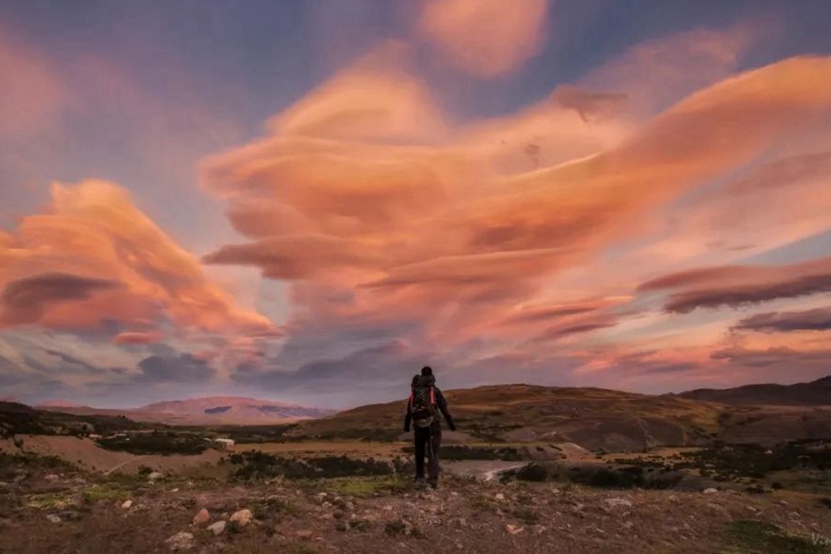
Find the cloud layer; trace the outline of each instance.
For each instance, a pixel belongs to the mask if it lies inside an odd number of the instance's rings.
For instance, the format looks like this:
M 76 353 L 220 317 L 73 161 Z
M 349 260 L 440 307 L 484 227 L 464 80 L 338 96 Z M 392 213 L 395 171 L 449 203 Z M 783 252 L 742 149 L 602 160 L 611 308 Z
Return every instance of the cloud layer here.
M 456 68 L 481 78 L 492 78 L 516 71 L 541 48 L 545 34 L 549 0 L 518 0 L 509 4 L 498 0 L 428 0 L 418 22 L 418 31 L 421 37 L 428 42 L 447 60 Z
M 772 55 L 769 48 L 787 28 L 743 17 L 722 26 L 645 33 L 642 40 L 598 36 L 606 48 L 588 52 L 582 42 L 564 50 L 577 6 L 545 0 L 430 0 L 384 10 L 384 33 L 363 34 L 359 49 L 340 23 L 315 52 L 344 44 L 336 70 L 318 60 L 274 89 L 263 60 L 246 60 L 245 50 L 213 52 L 209 72 L 244 61 L 247 87 L 190 74 L 187 64 L 159 58 L 166 85 L 150 84 L 141 64 L 125 68 L 98 48 L 57 54 L 0 29 L 0 131 L 0 168 L 35 177 L 32 189 L 0 188 L 0 385 L 18 395 L 42 398 L 66 387 L 80 395 L 129 398 L 216 391 L 252 394 L 268 391 L 298 402 L 318 396 L 342 405 L 394 396 L 416 368 L 430 362 L 452 386 L 515 381 L 619 387 L 650 392 L 819 375 L 828 360 L 828 297 L 831 281 L 831 58 L 821 55 Z M 121 155 L 126 177 L 39 186 L 41 175 L 116 175 Z M 44 163 L 43 153 L 67 140 L 65 162 Z M 268 102 L 248 106 L 259 89 L 268 91 Z M 106 144 L 105 136 L 125 136 L 126 147 Z
M 229 335 L 274 332 L 274 327 L 265 317 L 238 305 L 232 297 L 208 279 L 194 256 L 180 247 L 135 206 L 126 192 L 115 184 L 101 181 L 85 181 L 76 185 L 55 184 L 52 189 L 52 203 L 44 213 L 24 217 L 12 233 L 0 235 L 0 322 L 5 328 L 23 325 L 36 325 L 54 329 L 104 329 L 108 322 L 115 322 L 121 332 L 141 332 L 145 338 L 171 325 L 179 332 L 197 331 Z M 120 334 L 113 338 L 122 343 L 128 335 Z

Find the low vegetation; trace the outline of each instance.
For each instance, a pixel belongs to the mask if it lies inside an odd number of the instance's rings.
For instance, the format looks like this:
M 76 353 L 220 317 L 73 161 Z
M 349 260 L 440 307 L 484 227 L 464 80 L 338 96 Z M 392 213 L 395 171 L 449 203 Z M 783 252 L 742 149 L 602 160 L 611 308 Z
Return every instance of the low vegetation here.
M 822 544 L 810 535 L 804 534 L 795 534 L 784 530 L 778 526 L 767 522 L 752 520 L 736 520 L 725 524 L 725 539 L 728 546 L 728 552 L 747 554 L 778 554 L 782 553 L 797 554 L 826 554 L 830 551 L 827 545 Z
M 588 463 L 584 464 L 544 463 L 532 463 L 520 468 L 502 474 L 502 479 L 535 482 L 553 481 L 583 485 L 597 488 L 614 489 L 661 489 L 684 488 L 682 484 L 685 480 L 690 481 L 690 478 L 680 471 L 655 471 L 634 465 L 623 466 L 608 464 L 604 465 Z M 685 488 L 697 488 L 698 485 L 689 484 Z
M 482 447 L 462 445 L 445 445 L 441 447 L 440 455 L 442 460 L 454 461 L 463 460 L 489 460 L 518 461 L 528 459 L 528 456 L 519 449 L 515 447 L 506 446 L 500 447 Z M 407 446 L 402 449 L 405 454 L 412 455 L 414 451 L 413 446 Z
M 149 425 L 135 422 L 123 416 L 104 416 L 100 415 L 88 416 L 57 412 L 38 410 L 24 405 L 11 402 L 0 402 L 0 438 L 9 438 L 19 435 L 29 434 L 34 435 L 62 435 L 85 436 L 92 434 L 106 435 L 122 431 L 152 428 Z
M 96 442 L 100 447 L 110 450 L 122 451 L 139 455 L 149 455 L 153 454 L 168 455 L 178 454 L 183 455 L 194 455 L 201 454 L 209 447 L 209 443 L 203 436 L 194 434 L 169 431 L 155 431 L 147 433 L 140 433 L 120 434 L 115 436 L 100 438 Z
M 391 475 L 396 471 L 393 463 L 379 461 L 371 458 L 364 460 L 351 458 L 347 456 L 328 456 L 297 458 L 292 458 L 273 455 L 255 451 L 249 451 L 230 455 L 230 462 L 236 466 L 233 475 L 240 480 L 268 479 L 278 477 L 283 477 L 289 479 L 311 479 L 359 476 L 380 476 Z

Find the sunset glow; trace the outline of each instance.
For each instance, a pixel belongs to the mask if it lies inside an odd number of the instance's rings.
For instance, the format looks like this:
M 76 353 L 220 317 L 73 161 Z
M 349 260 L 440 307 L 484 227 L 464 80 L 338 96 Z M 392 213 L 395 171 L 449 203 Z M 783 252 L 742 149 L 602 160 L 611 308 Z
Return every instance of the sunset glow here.
M 402 397 L 415 370 L 430 363 L 444 388 L 510 383 L 605 387 L 654 393 L 759 382 L 803 382 L 831 373 L 831 47 L 825 2 L 731 2 L 703 11 L 686 2 L 650 2 L 641 14 L 613 1 L 498 0 L 334 1 L 300 3 L 183 2 L 164 10 L 142 3 L 48 8 L 49 2 L 0 4 L 0 396 L 31 402 L 61 399 L 97 406 L 127 406 L 180 397 L 239 394 L 336 408 Z

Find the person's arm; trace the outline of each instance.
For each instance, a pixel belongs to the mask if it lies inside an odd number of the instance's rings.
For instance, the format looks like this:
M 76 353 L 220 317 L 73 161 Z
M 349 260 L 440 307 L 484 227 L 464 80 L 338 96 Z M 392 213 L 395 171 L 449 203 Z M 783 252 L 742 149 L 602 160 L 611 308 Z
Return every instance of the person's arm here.
M 410 429 L 410 425 L 412 417 L 411 408 L 411 403 L 408 398 L 407 403 L 404 424 L 404 431 L 409 433 Z
M 448 424 L 451 431 L 457 430 L 452 417 L 449 412 L 447 403 L 446 399 L 438 387 L 433 387 L 436 395 L 436 403 Z

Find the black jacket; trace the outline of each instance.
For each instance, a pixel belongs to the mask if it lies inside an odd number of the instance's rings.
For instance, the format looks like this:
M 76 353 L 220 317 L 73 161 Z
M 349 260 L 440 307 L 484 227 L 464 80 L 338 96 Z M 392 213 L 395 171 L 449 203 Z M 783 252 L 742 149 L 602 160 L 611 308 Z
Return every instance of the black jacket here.
M 436 405 L 439 409 L 447 422 L 450 430 L 455 431 L 456 428 L 451 415 L 449 413 L 446 399 L 439 388 L 434 385 L 429 385 L 433 387 L 435 394 Z M 409 397 L 407 403 L 404 424 L 404 431 L 409 432 L 412 419 L 412 407 Z M 434 425 L 440 425 L 438 418 L 434 418 Z

